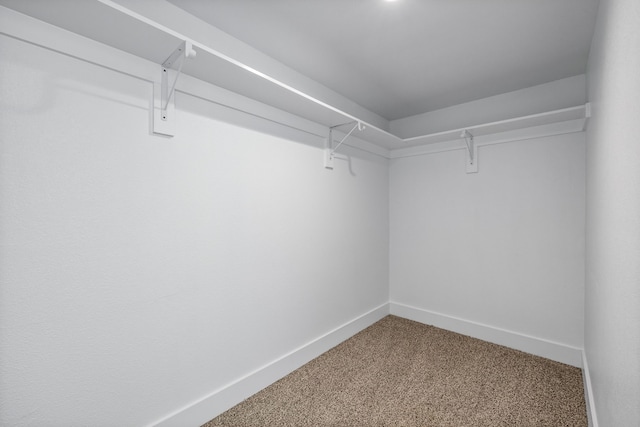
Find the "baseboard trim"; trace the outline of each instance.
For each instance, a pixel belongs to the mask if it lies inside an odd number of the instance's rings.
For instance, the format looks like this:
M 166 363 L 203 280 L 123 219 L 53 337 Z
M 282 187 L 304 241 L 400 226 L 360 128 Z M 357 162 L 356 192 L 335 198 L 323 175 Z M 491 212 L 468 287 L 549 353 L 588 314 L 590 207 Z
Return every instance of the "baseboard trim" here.
M 389 302 L 390 314 L 405 318 L 483 340 L 543 357 L 577 367 L 582 367 L 582 349 L 551 341 L 488 325 L 435 312 L 395 302 Z
M 586 355 L 582 349 L 452 316 L 395 302 L 389 302 L 373 309 L 336 328 L 235 381 L 222 388 L 150 425 L 156 427 L 178 427 L 199 426 L 239 403 L 364 329 L 390 314 L 466 335 L 543 357 L 583 369 L 583 376 L 588 419 L 590 427 L 598 427 Z
M 150 425 L 157 427 L 178 427 L 199 426 L 241 402 L 252 395 L 278 380 L 369 326 L 383 318 L 389 314 L 389 304 L 385 303 L 336 328 L 300 347 L 235 381 L 213 392 L 207 396 Z
M 582 360 L 583 378 L 585 398 L 586 408 L 587 409 L 588 425 L 590 427 L 598 427 L 594 397 L 588 364 L 586 354 L 584 350 L 582 350 Z

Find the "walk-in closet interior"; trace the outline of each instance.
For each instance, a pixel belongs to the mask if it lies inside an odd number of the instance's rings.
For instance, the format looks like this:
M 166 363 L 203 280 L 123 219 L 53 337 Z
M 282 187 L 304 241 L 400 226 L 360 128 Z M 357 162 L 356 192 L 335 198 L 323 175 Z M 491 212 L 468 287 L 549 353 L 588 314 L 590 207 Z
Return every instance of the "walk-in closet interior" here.
M 592 427 L 640 426 L 640 140 L 636 126 L 640 117 L 640 3 L 636 0 L 340 0 L 0 0 L 0 425 L 9 426 L 199 426 L 390 314 L 581 368 L 588 421 Z

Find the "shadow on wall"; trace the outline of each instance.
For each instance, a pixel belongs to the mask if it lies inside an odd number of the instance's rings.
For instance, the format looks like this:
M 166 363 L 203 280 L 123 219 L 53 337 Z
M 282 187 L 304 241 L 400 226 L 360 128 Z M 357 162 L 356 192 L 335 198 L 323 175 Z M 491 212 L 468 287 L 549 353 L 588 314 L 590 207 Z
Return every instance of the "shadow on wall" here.
M 176 109 L 193 114 L 205 117 L 273 136 L 285 139 L 295 143 L 300 143 L 320 149 L 324 149 L 324 136 L 289 126 L 285 124 L 267 119 L 226 105 L 220 104 L 181 92 L 177 92 L 176 99 Z M 357 176 L 353 168 L 352 157 L 366 158 L 372 155 L 344 145 L 341 151 L 336 153 L 334 160 L 347 163 L 349 174 L 353 177 Z M 321 157 L 319 157 L 319 167 L 321 167 Z M 349 149 L 349 154 L 345 153 Z
M 18 97 L 0 99 L 0 110 L 9 111 L 20 114 L 41 114 L 50 111 L 54 108 L 60 91 L 78 93 L 142 109 L 149 108 L 147 100 L 152 94 L 152 88 L 150 84 L 148 93 L 137 90 L 132 90 L 131 77 L 123 74 L 114 74 L 112 70 L 73 58 L 76 61 L 91 65 L 94 69 L 92 73 L 88 75 L 79 68 L 69 67 L 50 68 L 46 72 L 30 59 L 39 55 L 50 56 L 49 60 L 53 63 L 60 53 L 24 42 L 21 50 L 17 53 L 5 51 L 0 44 L 0 56 L 11 56 L 12 61 L 3 65 L 0 81 L 5 82 L 16 82 L 20 81 L 29 82 L 21 86 L 22 96 Z M 104 79 L 113 80 L 118 75 L 122 80 L 122 89 L 114 93 L 112 84 L 108 90 L 104 88 Z
M 286 139 L 296 143 L 300 143 L 319 148 L 323 148 L 324 140 L 324 136 L 318 135 L 295 128 L 221 104 L 206 100 L 181 92 L 176 92 L 176 109 L 202 116 L 270 135 Z

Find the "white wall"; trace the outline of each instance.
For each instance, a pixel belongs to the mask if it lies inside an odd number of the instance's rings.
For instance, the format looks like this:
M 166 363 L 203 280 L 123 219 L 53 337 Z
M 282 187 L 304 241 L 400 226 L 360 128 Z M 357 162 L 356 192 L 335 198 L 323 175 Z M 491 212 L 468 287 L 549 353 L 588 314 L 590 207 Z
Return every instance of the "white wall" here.
M 235 122 L 256 121 L 183 93 L 177 96 L 179 120 L 174 139 L 149 135 L 150 83 L 0 35 L 0 130 L 2 158 L 0 172 L 0 264 L 0 424 L 15 426 L 133 426 L 149 424 L 204 397 L 388 301 L 388 160 L 345 147 L 351 161 L 337 161 L 334 172 L 322 168 L 321 139 L 271 124 L 270 135 L 217 120 L 232 115 Z
M 637 129 L 640 107 L 640 3 L 635 0 L 601 0 L 596 29 L 590 54 L 588 75 L 589 93 L 593 116 L 587 131 L 587 218 L 585 346 L 598 421 L 601 427 L 640 426 L 640 140 Z
M 583 342 L 583 305 L 585 161 L 584 132 L 478 147 L 479 174 L 465 174 L 465 151 L 459 150 L 391 160 L 390 170 L 390 302 L 424 311 L 433 319 L 453 319 L 475 325 L 478 331 L 490 329 L 515 333 L 503 344 L 512 345 L 509 339 L 525 336 L 580 349 Z

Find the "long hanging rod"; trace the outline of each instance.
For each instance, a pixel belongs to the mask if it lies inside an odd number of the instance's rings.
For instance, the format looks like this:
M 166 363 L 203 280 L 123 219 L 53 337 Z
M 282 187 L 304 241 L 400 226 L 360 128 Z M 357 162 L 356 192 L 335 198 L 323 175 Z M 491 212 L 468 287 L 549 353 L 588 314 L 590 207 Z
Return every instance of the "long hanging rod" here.
M 320 100 L 298 89 L 228 55 L 205 44 L 195 41 L 191 42 L 201 50 L 218 58 L 243 69 L 256 76 L 272 83 L 311 102 L 350 119 L 359 120 L 356 116 Z M 129 17 L 152 27 L 166 34 L 182 40 L 189 40 L 184 34 L 154 20 L 121 4 L 116 0 L 94 0 Z M 572 119 L 585 118 L 583 114 L 579 117 L 572 117 L 585 109 L 584 105 L 520 117 L 488 123 L 476 126 L 473 128 L 491 128 L 514 122 L 526 122 L 530 119 L 549 116 L 554 117 L 559 115 Z M 452 140 L 454 134 L 462 130 L 458 129 L 406 138 L 400 137 L 370 123 L 366 125 L 376 130 L 376 134 L 383 135 L 384 139 L 394 143 L 409 143 L 421 140 L 427 141 L 437 139 L 433 142 L 440 142 L 450 134 Z M 477 156 L 474 160 L 477 164 Z

